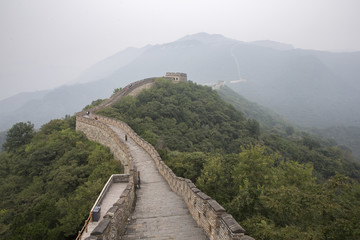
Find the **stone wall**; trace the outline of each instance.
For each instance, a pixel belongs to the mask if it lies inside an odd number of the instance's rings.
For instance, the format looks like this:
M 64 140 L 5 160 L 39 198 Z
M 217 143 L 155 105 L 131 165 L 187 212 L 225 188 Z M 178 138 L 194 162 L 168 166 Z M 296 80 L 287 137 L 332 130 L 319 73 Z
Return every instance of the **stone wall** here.
M 144 88 L 149 88 L 155 83 L 156 77 L 151 77 L 153 78 L 148 78 L 134 82 L 134 83 L 129 84 L 125 87 L 116 93 L 114 94 L 108 99 L 103 102 L 97 106 L 89 110 L 92 113 L 97 111 L 103 108 L 110 106 L 125 96 L 130 95 L 135 96 L 141 92 L 141 90 L 146 89 Z M 86 114 L 86 110 L 83 111 L 78 113 L 77 112 L 77 116 L 83 116 Z
M 223 240 L 254 239 L 245 235 L 245 231 L 230 214 L 227 214 L 225 210 L 221 205 L 201 191 L 188 179 L 177 177 L 173 172 L 162 160 L 160 156 L 153 146 L 139 136 L 124 122 L 98 115 L 94 115 L 98 118 L 98 121 L 106 124 L 110 124 L 120 128 L 139 145 L 148 152 L 156 164 L 159 171 L 168 183 L 171 189 L 179 195 L 182 196 L 188 207 L 189 211 L 199 226 L 203 228 L 208 237 L 211 239 Z
M 100 203 L 107 190 L 110 185 L 110 180 L 116 182 L 129 181 L 126 188 L 121 195 L 118 201 L 108 210 L 103 219 L 93 231 L 87 239 L 119 239 L 122 234 L 124 233 L 127 221 L 130 215 L 135 202 L 135 193 L 137 182 L 137 171 L 133 159 L 127 146 L 122 141 L 114 131 L 103 123 L 99 121 L 85 117 L 77 116 L 76 119 L 76 129 L 83 132 L 89 139 L 100 143 L 110 148 L 111 152 L 113 152 L 115 159 L 119 160 L 123 163 L 125 175 L 113 175 L 103 189 L 94 205 L 95 206 Z
M 125 216 L 131 212 L 129 206 L 132 206 L 135 200 L 135 182 L 137 179 L 135 166 L 125 144 L 124 145 L 116 135 L 106 124 L 110 124 L 120 128 L 139 145 L 148 152 L 156 164 L 159 171 L 168 183 L 171 189 L 183 198 L 188 207 L 189 211 L 197 223 L 205 232 L 210 240 L 250 240 L 254 238 L 245 235 L 245 231 L 230 214 L 227 214 L 225 210 L 221 205 L 201 191 L 188 179 L 177 177 L 173 172 L 163 161 L 154 147 L 139 136 L 124 122 L 94 114 L 94 112 L 102 108 L 109 106 L 138 88 L 144 87 L 150 83 L 154 82 L 156 78 L 149 78 L 130 84 L 112 97 L 100 105 L 90 110 L 93 118 L 97 117 L 97 121 L 82 116 L 85 112 L 77 113 L 77 130 L 83 131 L 87 135 L 89 139 L 96 141 L 110 147 L 111 151 L 114 152 L 114 157 L 122 161 L 125 166 L 126 171 L 130 174 L 131 183 L 116 204 L 108 211 L 107 218 L 103 220 L 96 230 L 92 237 L 99 236 L 99 239 L 116 239 L 124 230 L 124 224 L 127 222 Z M 98 238 L 88 238 L 92 240 Z

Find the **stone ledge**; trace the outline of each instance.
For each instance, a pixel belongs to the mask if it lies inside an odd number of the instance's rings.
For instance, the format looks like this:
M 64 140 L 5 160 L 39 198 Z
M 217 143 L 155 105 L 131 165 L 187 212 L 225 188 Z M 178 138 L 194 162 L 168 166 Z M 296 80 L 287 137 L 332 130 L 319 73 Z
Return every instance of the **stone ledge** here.
M 119 207 L 117 206 L 112 206 L 106 213 L 104 217 L 105 218 L 113 218 L 113 215 L 114 217 L 116 211 L 117 211 Z
M 104 219 L 96 226 L 96 228 L 92 231 L 91 236 L 93 236 L 102 235 L 106 230 L 108 226 L 110 223 L 110 219 L 108 218 Z
M 231 214 L 228 214 L 226 213 L 220 216 L 226 225 L 231 231 L 231 232 L 236 233 L 245 233 L 245 229 L 242 228 L 239 224 L 233 217 Z
M 216 213 L 223 213 L 227 211 L 216 201 L 212 199 L 208 200 L 208 202 L 209 204 Z
M 196 185 L 194 183 L 190 182 L 188 182 L 188 186 L 192 189 L 192 188 L 196 188 Z
M 204 193 L 200 191 L 197 193 L 198 196 L 204 200 L 208 200 L 212 198 L 210 197 Z
M 201 192 L 198 188 L 194 187 L 195 188 L 191 188 L 191 189 L 194 193 L 198 193 Z

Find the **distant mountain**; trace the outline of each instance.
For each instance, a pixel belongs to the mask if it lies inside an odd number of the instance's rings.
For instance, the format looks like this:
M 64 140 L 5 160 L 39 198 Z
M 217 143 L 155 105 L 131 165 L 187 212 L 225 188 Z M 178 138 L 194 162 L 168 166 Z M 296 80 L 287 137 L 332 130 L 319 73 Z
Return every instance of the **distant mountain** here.
M 360 111 L 358 107 L 360 100 L 360 82 L 357 80 L 360 76 L 360 52 L 352 53 L 334 53 L 294 49 L 296 50 L 282 51 L 266 48 L 259 49 L 257 46 L 252 46 L 236 45 L 233 49 L 235 55 L 241 72 L 241 78 L 247 80 L 232 85 L 233 89 L 249 99 L 275 110 L 287 118 L 303 126 L 320 127 L 326 127 L 334 125 L 360 126 Z
M 87 70 L 82 73 L 75 81 L 77 83 L 84 83 L 93 81 L 103 79 L 107 77 L 114 72 L 120 68 L 127 65 L 138 57 L 151 46 L 149 45 L 142 48 L 136 48 L 130 47 L 107 58 L 99 62 L 91 67 Z
M 35 92 L 26 92 L 18 94 L 0 101 L 0 116 L 4 114 L 7 114 L 13 112 L 15 108 L 16 109 L 21 107 L 29 101 L 33 100 L 40 99 L 46 95 L 49 91 L 37 91 Z
M 268 40 L 262 40 L 258 41 L 254 41 L 249 43 L 257 46 L 269 48 L 282 51 L 291 50 L 295 49 L 294 48 L 292 45 L 288 44 L 281 43 Z
M 225 81 L 228 86 L 248 99 L 273 110 L 299 125 L 309 127 L 327 127 L 335 125 L 360 126 L 360 111 L 358 107 L 360 100 L 360 52 L 348 53 L 335 53 L 295 49 L 291 45 L 267 41 L 258 41 L 248 43 L 226 38 L 221 35 L 201 33 L 189 35 L 170 43 L 145 47 L 140 49 L 132 48 L 126 49 L 100 62 L 89 69 L 76 81 L 80 84 L 55 89 L 36 99 L 30 98 L 21 105 L 12 103 L 15 99 L 8 101 L 5 108 L 0 102 L 0 112 L 6 112 L 0 116 L 0 130 L 8 129 L 16 121 L 32 120 L 38 125 L 56 117 L 61 117 L 67 114 L 72 114 L 95 99 L 108 97 L 115 88 L 122 87 L 131 82 L 149 77 L 162 76 L 167 72 L 186 72 L 189 79 L 201 84 L 216 84 L 219 80 Z M 9 106 L 13 110 L 8 112 Z
M 225 85 L 216 90 L 217 92 L 223 100 L 231 104 L 238 110 L 242 112 L 246 118 L 250 119 L 254 119 L 258 121 L 263 129 L 269 130 L 273 130 L 277 129 L 278 130 L 285 131 L 287 127 L 295 126 L 296 125 L 286 120 L 281 116 L 273 111 L 254 102 L 250 101 L 238 94 L 230 88 Z

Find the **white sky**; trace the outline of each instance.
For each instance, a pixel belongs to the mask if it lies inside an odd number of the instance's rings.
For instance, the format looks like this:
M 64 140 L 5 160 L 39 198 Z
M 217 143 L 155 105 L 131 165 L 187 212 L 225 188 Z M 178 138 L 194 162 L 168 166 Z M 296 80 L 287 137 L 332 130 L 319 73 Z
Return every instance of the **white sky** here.
M 129 46 L 142 47 L 148 44 L 160 44 L 173 41 L 186 35 L 201 32 L 222 34 L 227 37 L 243 41 L 270 40 L 291 44 L 298 48 L 338 51 L 343 50 L 360 51 L 360 0 L 354 0 L 0 0 L 0 100 L 22 91 L 29 91 L 52 88 L 73 80 L 80 72 L 95 63 Z

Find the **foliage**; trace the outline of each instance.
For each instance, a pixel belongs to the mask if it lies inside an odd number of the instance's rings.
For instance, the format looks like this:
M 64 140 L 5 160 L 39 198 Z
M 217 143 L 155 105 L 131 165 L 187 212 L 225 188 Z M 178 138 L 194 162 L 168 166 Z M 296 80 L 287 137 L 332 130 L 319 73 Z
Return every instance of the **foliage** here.
M 325 137 L 333 139 L 340 144 L 342 144 L 351 149 L 351 151 L 358 161 L 360 161 L 360 127 L 354 127 L 356 126 L 350 127 L 339 126 L 335 127 L 331 127 L 323 129 L 313 129 L 313 132 L 321 135 Z
M 113 90 L 113 94 L 114 94 L 122 90 L 122 88 L 116 88 Z
M 360 235 L 360 229 L 357 218 L 360 207 L 360 185 L 341 174 L 337 174 L 329 179 L 323 184 L 317 183 L 313 175 L 313 168 L 308 164 L 300 164 L 294 161 L 279 161 L 279 154 L 266 154 L 266 147 L 256 146 L 251 146 L 243 149 L 240 154 L 208 156 L 205 160 L 204 166 L 197 180 L 197 186 L 222 204 L 240 223 L 247 230 L 249 235 L 257 239 L 358 239 Z
M 31 122 L 23 123 L 25 122 L 20 122 L 16 124 L 7 132 L 6 140 L 4 144 L 3 145 L 3 149 L 7 151 L 12 152 L 16 150 L 18 148 L 30 142 L 34 134 L 34 126 Z
M 74 239 L 88 215 L 92 205 L 107 180 L 112 173 L 122 171 L 120 163 L 113 160 L 112 155 L 108 149 L 90 141 L 82 134 L 75 131 L 75 118 L 71 117 L 64 120 L 54 120 L 45 125 L 37 132 L 33 132 L 31 139 L 0 154 L 0 205 L 0 239 Z M 33 126 L 29 122 L 26 126 Z
M 238 152 L 241 145 L 256 142 L 259 135 L 259 124 L 254 120 L 246 120 L 239 111 L 237 111 L 229 104 L 223 102 L 217 94 L 208 87 L 200 86 L 191 82 L 180 82 L 175 84 L 168 80 L 159 79 L 151 89 L 145 90 L 137 97 L 127 96 L 110 108 L 105 109 L 98 112 L 109 117 L 117 118 L 126 122 L 139 134 L 143 136 L 158 148 L 167 148 L 171 150 L 188 151 L 198 151 L 207 152 L 217 150 L 229 152 Z
M 2 150 L 2 146 L 4 142 L 5 144 L 6 139 L 7 131 L 3 131 L 5 132 L 0 132 L 0 153 Z
M 283 130 L 290 124 L 281 117 L 281 116 L 262 106 L 254 102 L 252 102 L 241 96 L 235 92 L 230 88 L 225 85 L 220 88 L 216 90 L 220 97 L 225 101 L 233 105 L 239 111 L 243 112 L 244 116 L 251 119 L 256 119 L 260 123 L 261 127 L 268 130 L 275 129 Z
M 87 110 L 99 105 L 107 99 L 98 99 L 93 101 L 92 101 L 90 105 L 85 106 L 83 110 Z
M 357 218 L 360 210 L 360 165 L 351 161 L 351 155 L 339 148 L 334 141 L 328 140 L 296 130 L 286 122 L 258 109 L 251 114 L 266 117 L 260 121 L 266 129 L 260 129 L 259 122 L 245 117 L 233 107 L 221 100 L 210 88 L 197 85 L 191 82 L 174 84 L 168 81 L 158 80 L 153 88 L 144 91 L 137 97 L 125 97 L 111 108 L 103 109 L 98 113 L 125 121 L 138 133 L 157 148 L 162 158 L 176 175 L 191 179 L 200 189 L 223 205 L 247 230 L 248 234 L 258 239 L 359 239 L 360 229 Z M 248 109 L 251 113 L 252 106 L 248 104 Z

